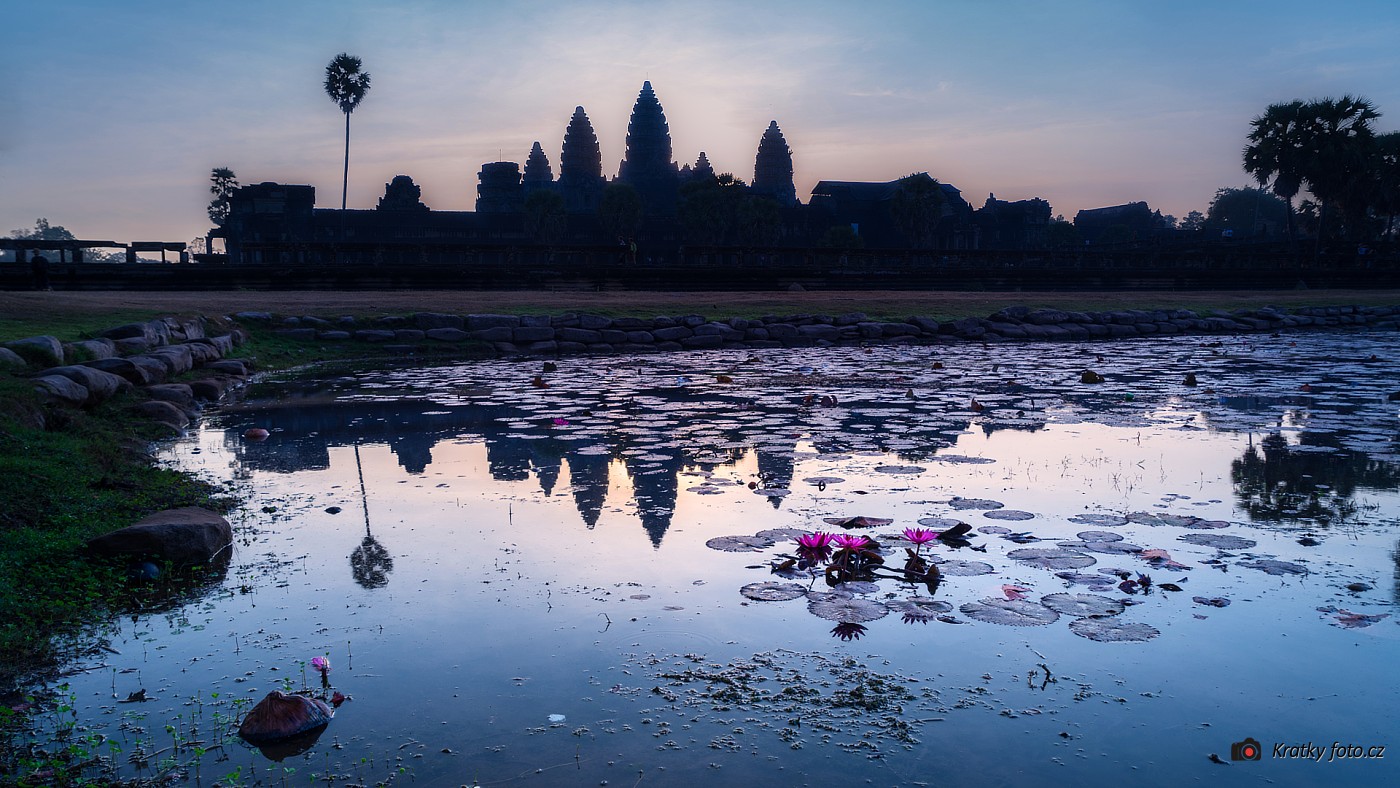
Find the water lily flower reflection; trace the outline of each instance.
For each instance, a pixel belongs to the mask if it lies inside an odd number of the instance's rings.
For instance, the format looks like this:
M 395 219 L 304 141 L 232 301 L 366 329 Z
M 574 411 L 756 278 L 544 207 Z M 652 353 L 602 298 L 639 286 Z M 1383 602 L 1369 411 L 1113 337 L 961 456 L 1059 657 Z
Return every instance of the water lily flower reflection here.
M 833 534 L 822 532 L 815 532 L 808 534 L 803 534 L 797 538 L 799 556 L 804 562 L 817 563 L 823 562 L 830 557 Z
M 831 631 L 832 636 L 845 641 L 857 640 L 866 633 L 867 627 L 859 623 L 851 623 L 843 622 L 837 624 Z

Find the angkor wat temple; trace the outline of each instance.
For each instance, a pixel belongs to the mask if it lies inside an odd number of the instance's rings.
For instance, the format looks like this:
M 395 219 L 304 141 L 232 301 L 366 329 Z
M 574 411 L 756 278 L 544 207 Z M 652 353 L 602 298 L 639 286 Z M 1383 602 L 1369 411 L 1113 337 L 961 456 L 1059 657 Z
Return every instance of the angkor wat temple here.
M 263 183 L 243 187 L 232 196 L 229 221 L 212 235 L 224 239 L 229 261 L 237 263 L 441 263 L 478 255 L 482 250 L 528 248 L 614 250 L 621 262 L 668 261 L 699 249 L 766 249 L 1017 250 L 1045 248 L 1052 207 L 1040 198 L 1009 202 L 990 197 L 975 210 L 955 187 L 921 172 L 890 182 L 820 181 L 805 205 L 798 198 L 793 179 L 793 154 L 776 119 L 760 134 L 751 182 L 716 172 L 703 150 L 693 164 L 677 165 L 663 108 L 649 81 L 642 85 L 628 125 L 625 155 L 612 179 L 604 175 L 598 138 L 583 106 L 575 108 L 562 141 L 557 178 L 542 143 L 535 141 L 524 162 L 498 161 L 481 165 L 474 211 L 434 211 L 422 202 L 420 188 L 407 174 L 394 177 L 374 210 L 316 209 L 314 186 Z

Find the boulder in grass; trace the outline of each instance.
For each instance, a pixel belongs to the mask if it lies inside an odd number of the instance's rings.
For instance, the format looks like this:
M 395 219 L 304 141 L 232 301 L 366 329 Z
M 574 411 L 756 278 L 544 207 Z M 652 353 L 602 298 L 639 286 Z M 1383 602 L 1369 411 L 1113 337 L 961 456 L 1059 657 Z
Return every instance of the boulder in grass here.
M 85 405 L 89 397 L 89 393 L 86 387 L 64 376 L 55 374 L 37 377 L 33 379 L 37 391 L 42 395 L 50 399 L 77 406 Z
M 205 365 L 205 369 L 222 374 L 231 375 L 238 377 L 246 377 L 249 373 L 248 368 L 244 361 L 232 359 L 225 359 L 217 361 L 211 362 Z
M 232 545 L 232 530 L 227 520 L 216 512 L 198 507 L 186 507 L 155 513 L 128 527 L 89 540 L 88 547 L 95 553 L 108 556 L 151 557 L 168 561 L 176 565 L 207 564 Z
M 146 355 L 129 356 L 127 360 L 134 365 L 141 368 L 148 380 L 152 383 L 164 383 L 171 375 L 169 366 L 160 360 Z
M 64 350 L 61 342 L 55 337 L 45 335 L 25 338 L 4 343 L 4 346 L 30 363 L 46 367 L 65 364 Z
M 147 395 L 154 399 L 165 401 L 176 405 L 183 410 L 189 410 L 194 408 L 194 395 L 188 384 L 178 383 L 171 384 L 161 384 L 148 386 L 144 389 Z
M 249 712 L 239 727 L 239 735 L 251 744 L 259 745 L 276 742 L 298 736 L 326 726 L 335 715 L 330 705 L 319 699 L 273 690 Z
M 65 357 L 68 361 L 75 363 L 89 360 L 108 359 L 116 355 L 116 347 L 112 340 L 104 338 L 68 343 L 64 343 Z
M 189 424 L 190 420 L 183 410 L 172 402 L 157 399 L 153 399 L 133 406 L 132 411 L 142 417 L 168 426 L 177 431 L 181 430 Z
M 6 347 L 0 347 L 0 370 L 6 367 L 19 368 L 24 368 L 27 364 L 23 357 Z
M 212 376 L 196 380 L 190 381 L 188 385 L 196 399 L 211 402 L 219 402 L 232 386 L 232 379 L 224 376 Z
M 96 405 L 132 388 L 132 382 L 117 375 L 91 367 L 79 365 L 70 365 L 48 369 L 39 374 L 46 376 L 60 375 L 84 386 L 88 391 L 88 398 L 85 404 Z
M 107 358 L 93 361 L 83 362 L 82 366 L 93 368 L 121 377 L 138 386 L 143 386 L 155 382 L 148 368 L 137 365 L 129 359 L 123 358 Z

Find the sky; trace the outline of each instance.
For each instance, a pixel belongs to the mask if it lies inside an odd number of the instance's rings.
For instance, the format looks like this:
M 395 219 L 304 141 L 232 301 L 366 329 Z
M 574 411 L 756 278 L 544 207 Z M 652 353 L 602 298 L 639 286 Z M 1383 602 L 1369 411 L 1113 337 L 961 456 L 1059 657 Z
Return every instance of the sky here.
M 1400 131 L 1400 5 L 1393 0 L 1150 2 L 1135 0 L 931 0 L 835 2 L 816 0 L 480 1 L 242 0 L 220 3 L 137 0 L 9 0 L 0 11 L 6 38 L 0 61 L 0 234 L 32 226 L 40 216 L 84 239 L 187 241 L 208 231 L 209 170 L 228 166 L 244 184 L 266 181 L 313 185 L 319 208 L 340 206 L 345 117 L 323 91 L 324 67 L 340 51 L 361 57 L 373 83 L 351 120 L 349 207 L 372 209 L 394 175 L 411 175 L 433 209 L 473 210 L 480 165 L 499 160 L 521 162 L 539 140 L 557 176 L 562 136 L 576 105 L 584 106 L 600 139 L 605 176 L 614 176 L 624 153 L 626 125 L 643 81 L 650 79 L 667 116 L 677 163 L 692 163 L 703 150 L 716 169 L 751 181 L 757 145 L 770 120 L 777 120 L 793 152 L 796 188 L 804 203 L 819 180 L 885 181 L 922 171 L 957 187 L 974 207 L 987 199 L 1047 199 L 1056 215 L 1139 200 L 1176 217 L 1207 208 L 1217 188 L 1251 185 L 1240 164 L 1250 120 L 1272 103 L 1346 94 L 1365 96 L 1380 109 L 1379 131 Z

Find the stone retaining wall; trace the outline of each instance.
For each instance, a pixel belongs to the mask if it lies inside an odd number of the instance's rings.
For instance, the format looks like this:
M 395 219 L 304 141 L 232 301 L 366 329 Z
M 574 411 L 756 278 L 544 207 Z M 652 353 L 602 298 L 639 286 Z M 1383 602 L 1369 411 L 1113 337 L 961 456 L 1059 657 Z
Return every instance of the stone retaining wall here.
M 1320 327 L 1363 326 L 1390 328 L 1400 327 L 1400 306 L 1367 307 L 1343 306 L 1284 309 L 1270 307 L 1202 315 L 1186 310 L 1079 312 L 1011 307 L 985 317 L 942 322 L 921 316 L 891 321 L 870 320 L 865 314 L 773 316 L 712 320 L 700 315 L 612 318 L 590 314 L 518 315 L 421 313 L 359 321 L 353 318 L 281 317 L 255 312 L 238 313 L 237 320 L 271 326 L 278 335 L 298 340 L 328 342 L 361 342 L 403 346 L 474 340 L 488 345 L 498 356 L 548 356 L 579 353 L 622 353 L 720 348 L 816 347 L 869 344 L 928 344 L 964 341 L 1051 341 L 1113 339 L 1178 334 L 1229 334 Z
M 212 322 L 204 318 L 168 318 L 124 325 L 104 331 L 98 339 L 64 343 L 52 336 L 31 337 L 0 344 L 0 367 L 9 366 L 27 373 L 36 389 L 50 404 L 92 408 L 122 394 L 138 392 L 129 408 L 134 415 L 166 425 L 173 430 L 183 429 L 198 412 L 202 402 L 218 401 L 228 390 L 243 383 L 252 371 L 251 361 L 224 358 L 248 338 L 241 326 Z M 195 378 L 172 384 L 167 381 L 196 371 Z

